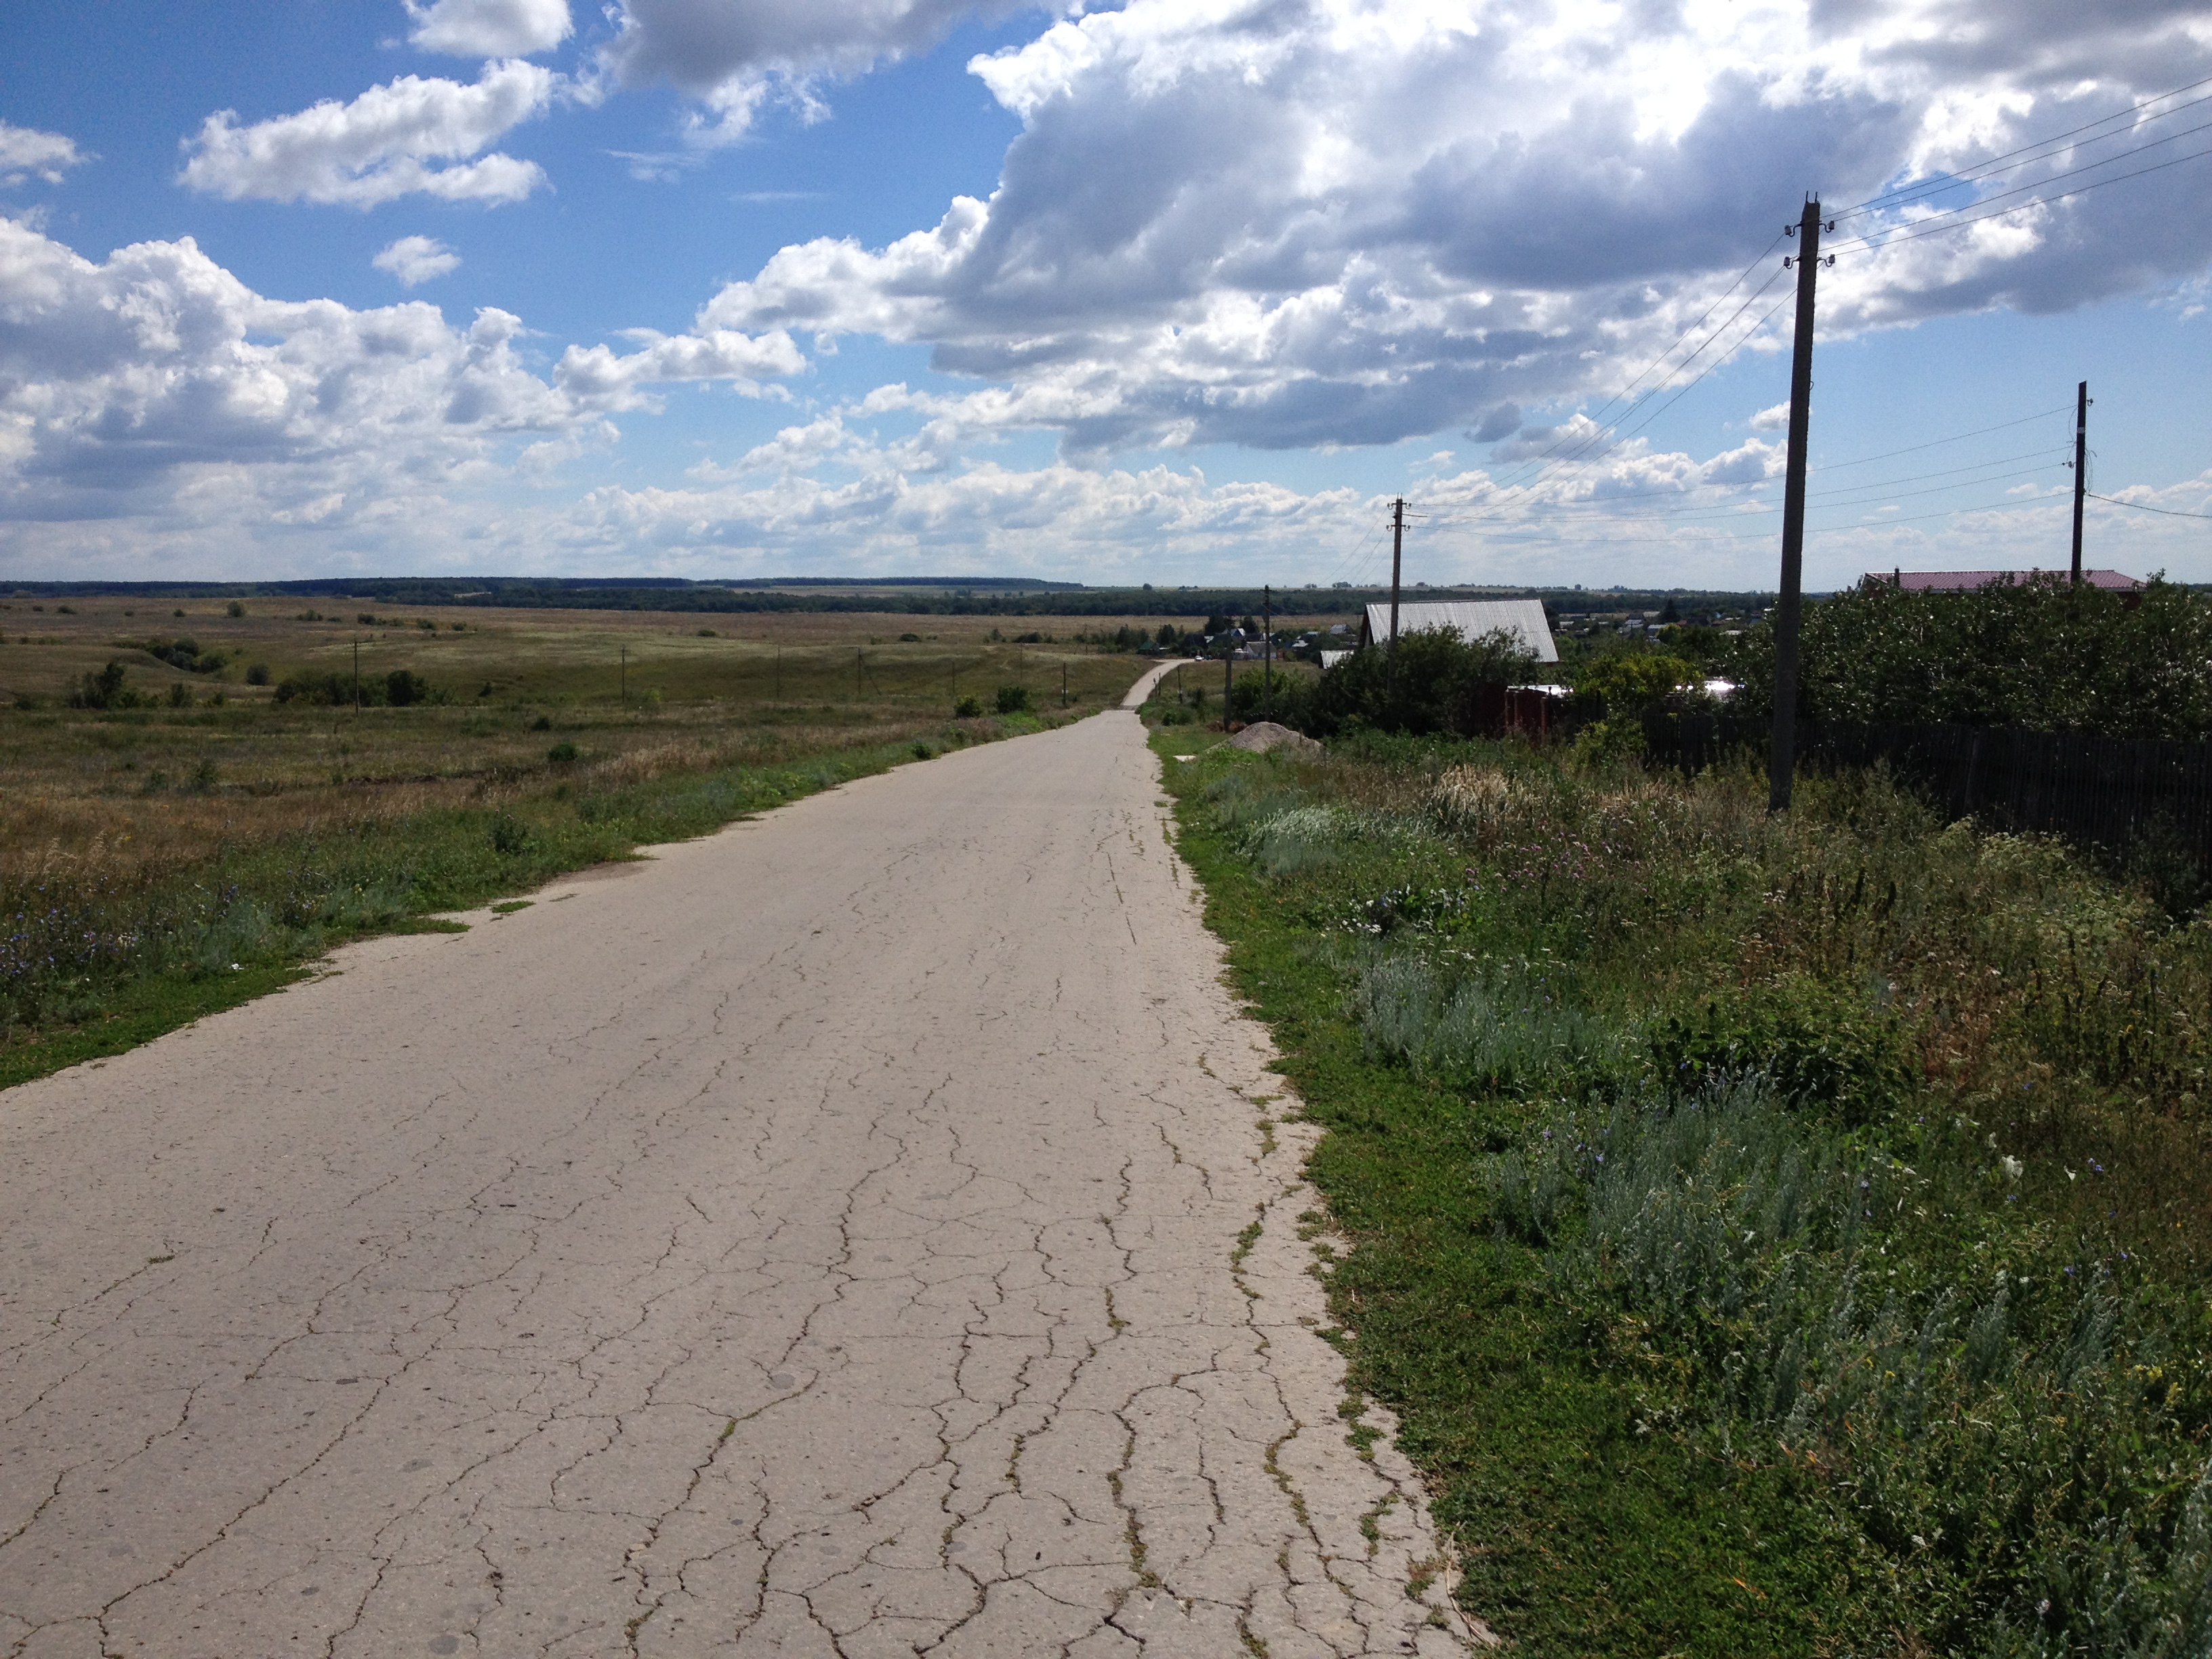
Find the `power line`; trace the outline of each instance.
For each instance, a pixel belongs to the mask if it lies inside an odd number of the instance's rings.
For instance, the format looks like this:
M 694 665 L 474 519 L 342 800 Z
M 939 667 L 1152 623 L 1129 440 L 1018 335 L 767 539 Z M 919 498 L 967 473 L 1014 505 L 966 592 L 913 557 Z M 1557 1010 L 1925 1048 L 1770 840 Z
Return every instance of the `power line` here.
M 1723 535 L 1562 538 L 1541 536 L 1537 526 L 1498 539 L 1517 544 L 1529 544 L 1541 539 L 1563 547 L 1585 547 L 1616 544 L 1654 544 L 1657 545 L 1715 544 L 1771 545 L 1769 534 L 1739 536 Z M 1838 534 L 1855 531 L 1878 531 L 1894 526 L 1977 513 L 2014 511 L 2062 501 L 2066 498 L 2046 495 L 2018 503 L 1995 502 L 1972 505 L 1860 524 L 1831 526 L 1823 533 Z
M 2035 421 L 2073 412 L 2069 404 L 1967 433 L 1844 462 L 1831 463 L 1814 470 L 1817 472 L 1832 471 L 1949 444 Z
M 1943 212 L 1964 212 L 2018 195 L 2041 189 L 2049 185 L 2124 161 L 2195 134 L 2212 129 L 2212 122 L 2208 122 L 2149 141 L 2130 150 L 2094 161 L 1999 193 Z
M 1648 402 L 1667 388 L 1673 380 L 1725 334 L 1753 303 L 1765 294 L 1784 274 L 1778 268 L 1766 283 L 1747 297 L 1727 319 L 1715 330 L 1698 349 L 1669 372 L 1668 377 L 1639 400 L 1639 404 Z M 1601 454 L 1608 453 L 1628 437 L 1641 430 L 1705 377 L 1721 360 L 1717 359 L 1660 408 L 1632 427 L 1618 431 L 1613 441 Z M 1578 447 L 1562 459 L 1564 463 L 1571 463 L 1580 459 L 1582 454 L 1607 436 L 1607 429 L 1601 427 L 1587 436 Z M 1786 295 L 1784 300 L 1764 315 L 1744 337 L 1747 340 L 1789 301 Z M 1623 416 L 1634 412 L 1635 404 L 1623 412 Z
M 1623 431 L 1609 433 L 1602 428 L 1590 434 L 1578 450 L 1563 458 L 1561 465 L 1585 467 L 1613 453 L 1631 437 L 1645 428 L 1703 380 L 1729 356 L 1724 353 L 1685 385 L 1674 396 L 1637 424 Z M 1723 333 L 1779 277 L 1779 272 L 1747 300 L 1693 355 L 1669 374 L 1668 379 L 1647 395 L 1647 398 L 1664 390 L 1668 383 Z M 1526 495 L 1544 481 L 1540 476 L 1534 479 L 1501 485 L 1498 497 L 1491 505 L 1492 510 L 1457 522 L 1475 522 L 1495 517 L 1508 503 L 1501 498 L 1517 491 Z M 1736 343 L 1740 347 L 1790 301 L 1787 295 L 1758 320 Z M 1584 454 L 1590 446 L 1609 439 L 1595 455 Z
M 1868 507 L 2044 473 L 2062 463 L 2051 459 L 2039 465 L 2011 472 L 1936 485 L 1927 489 L 1891 492 L 1890 484 L 1916 481 L 1910 477 L 1813 493 L 1808 500 L 1824 503 L 1824 508 Z M 1589 512 L 1546 514 L 1542 523 L 1639 523 L 1710 517 L 1769 517 L 1780 507 L 1771 498 L 1753 497 L 1735 501 L 1652 513 L 1623 514 Z M 1437 524 L 1435 528 L 1460 527 L 1480 520 L 1453 520 Z M 1995 460 L 1951 471 L 1978 471 L 1980 467 L 2003 464 Z M 1860 496 L 1855 501 L 1832 500 L 1840 496 Z M 1917 477 L 1942 477 L 1942 473 L 1930 473 Z
M 2125 118 L 2172 98 L 2212 84 L 2212 76 L 2155 95 L 2124 109 L 1958 170 L 1944 179 L 1929 179 L 1880 194 L 1833 216 L 1838 223 L 1881 208 L 1903 205 L 1907 200 L 1922 195 L 1936 193 L 1985 178 L 2016 158 L 2048 159 L 2030 156 L 2030 152 L 2055 147 L 2075 137 Z M 2211 94 L 2160 112 L 2150 119 L 2164 119 L 2208 100 Z M 2122 136 L 2118 132 L 2084 141 L 2092 143 Z
M 1575 451 L 1563 459 L 1570 463 L 1604 431 L 1598 419 L 1631 392 L 1694 332 L 1702 327 L 1728 299 L 1751 276 L 1784 239 L 1778 234 L 1694 322 L 1687 325 L 1625 386 L 1587 416 L 1596 428 Z M 1574 440 L 1574 434 L 1561 437 L 1549 448 L 1526 463 L 1530 471 L 1518 479 L 1509 477 L 1499 488 L 1508 489 L 1519 489 L 1541 477 L 1547 463 Z M 1643 397 L 1631 399 L 1620 413 L 1624 416 L 1661 391 L 1706 347 L 1702 346 Z M 1772 283 L 1772 279 L 1754 293 L 1706 340 L 1706 346 L 1724 332 L 1751 303 Z
M 2069 405 L 1965 433 L 1812 469 L 1814 477 L 1939 447 L 2072 411 Z M 1594 504 L 1685 495 L 1698 489 L 1737 488 L 1741 486 L 1702 482 L 1686 487 L 1622 491 L 1603 497 L 1589 497 L 1559 504 L 1570 507 Z M 1431 520 L 1430 528 L 1449 528 L 1484 521 L 1488 515 L 1478 510 L 1458 517 Z M 1942 471 L 1946 472 L 1972 471 L 2029 458 L 2040 451 L 2033 451 Z M 1724 512 L 1747 501 L 1756 503 L 1760 498 L 1750 497 L 1734 502 L 1711 502 L 1682 510 L 1686 512 Z M 1939 476 L 1938 472 L 1882 480 L 1880 483 L 1859 487 L 1873 489 Z M 1748 487 L 1756 488 L 1771 481 L 1763 479 Z
M 2212 514 L 2192 513 L 2153 507 L 2144 504 L 2102 495 L 2093 491 L 2083 492 L 2092 498 L 2137 511 L 2195 520 L 2212 520 Z
M 1930 235 L 1945 234 L 1990 219 L 2026 210 L 2035 206 L 2054 204 L 2118 182 L 2122 182 L 2212 155 L 2212 149 L 2207 149 L 2099 180 L 2055 195 L 2033 197 L 2031 200 L 1984 212 L 1977 210 L 2004 198 L 2001 196 L 1948 211 L 1949 214 L 1972 216 L 1951 219 L 1948 222 L 1923 222 L 1914 227 L 1872 234 L 1838 246 L 1835 252 L 1866 247 L 1884 249 Z M 2108 159 L 2108 162 L 2125 161 L 2141 149 Z M 2041 189 L 2040 184 L 2021 189 Z M 2207 129 L 2201 127 L 2191 131 L 2200 131 Z M 2156 147 L 2146 144 L 2142 149 Z M 2008 191 L 2006 196 L 2021 192 Z

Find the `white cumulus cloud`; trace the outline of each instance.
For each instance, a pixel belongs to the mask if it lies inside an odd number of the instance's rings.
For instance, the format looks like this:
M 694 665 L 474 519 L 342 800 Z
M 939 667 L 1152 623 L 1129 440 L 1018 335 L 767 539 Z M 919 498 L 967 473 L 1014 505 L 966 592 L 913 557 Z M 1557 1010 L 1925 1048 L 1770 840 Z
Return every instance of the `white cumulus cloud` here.
M 415 25 L 410 39 L 423 50 L 451 55 L 489 58 L 521 57 L 553 49 L 574 32 L 568 0 L 405 0 Z
M 937 368 L 1004 386 L 1004 416 L 1057 431 L 1074 454 L 1202 441 L 1273 447 L 1389 441 L 1460 428 L 1500 434 L 1506 409 L 1555 410 L 1613 390 L 1711 306 L 1747 264 L 1757 302 L 1705 361 L 1787 339 L 1780 231 L 1811 183 L 1837 204 L 2071 126 L 2212 69 L 2212 33 L 2189 0 L 2144 0 L 2118 9 L 1968 0 L 1867 0 L 1826 9 L 1801 0 L 1559 7 L 1528 0 L 1134 0 L 1053 24 L 1031 42 L 970 65 L 1024 128 L 988 199 L 957 198 L 939 223 L 878 247 L 833 238 L 785 248 L 707 307 L 714 325 L 866 333 L 932 346 Z M 2123 185 L 1966 234 L 1852 252 L 1824 282 L 1827 326 L 1880 327 L 1996 305 L 2063 307 L 2202 270 L 2212 257 L 2211 167 L 2148 191 Z M 635 64 L 647 64 L 659 16 L 633 3 Z M 2043 172 L 2079 164 L 2063 151 Z
M 521 200 L 546 180 L 539 167 L 497 152 L 469 161 L 514 126 L 546 111 L 559 83 L 553 71 L 515 59 L 489 64 L 473 85 L 410 75 L 364 93 L 348 104 L 325 100 L 304 111 L 241 127 L 230 110 L 210 115 L 191 141 L 182 180 L 194 188 L 233 199 L 302 200 L 366 207 L 410 194 L 495 204 Z
M 743 136 L 775 87 L 812 118 L 823 112 L 811 88 L 817 77 L 848 76 L 928 49 L 969 17 L 1000 18 L 1024 10 L 1079 10 L 1078 0 L 620 0 L 615 38 L 602 50 L 602 59 L 624 85 L 666 81 L 702 100 L 706 112 L 691 128 L 694 142 L 726 143 Z
M 707 329 L 694 334 L 670 337 L 645 332 L 642 349 L 623 356 L 605 346 L 568 347 L 555 368 L 555 383 L 564 391 L 594 405 L 620 409 L 638 406 L 641 387 L 651 385 L 707 380 L 727 380 L 740 391 L 757 392 L 763 378 L 796 374 L 805 370 L 805 361 L 787 333 L 777 331 L 754 338 L 733 331 Z
M 59 184 L 68 170 L 82 164 L 88 159 L 67 136 L 13 125 L 0 120 L 0 185 L 15 186 L 34 175 L 51 184 Z
M 531 366 L 520 318 L 489 307 L 458 329 L 422 301 L 359 311 L 331 301 L 280 301 L 255 293 L 188 240 L 135 244 L 96 264 L 25 224 L 0 218 L 0 520 L 98 520 L 219 494 L 246 479 L 255 507 L 302 511 L 342 493 L 348 514 L 369 511 L 430 483 L 496 477 L 514 444 L 529 437 L 608 436 L 607 414 L 639 404 L 653 382 L 722 379 L 757 390 L 761 378 L 802 367 L 787 337 L 753 340 L 729 332 L 654 337 L 638 353 L 571 349 L 550 379 Z
M 459 256 L 441 240 L 416 234 L 398 239 L 379 252 L 372 259 L 372 265 L 393 276 L 404 288 L 411 288 L 451 272 L 462 264 Z

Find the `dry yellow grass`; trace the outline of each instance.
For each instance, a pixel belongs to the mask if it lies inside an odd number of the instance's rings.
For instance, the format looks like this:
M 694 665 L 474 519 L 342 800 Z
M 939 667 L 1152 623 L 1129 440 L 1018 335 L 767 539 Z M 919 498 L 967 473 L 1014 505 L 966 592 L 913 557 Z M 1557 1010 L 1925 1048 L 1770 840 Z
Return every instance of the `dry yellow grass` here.
M 1142 663 L 1085 646 L 992 641 L 1009 619 L 810 613 L 764 616 L 376 607 L 377 623 L 304 619 L 259 600 L 237 618 L 214 602 L 0 601 L 0 883 L 69 872 L 129 879 L 190 867 L 231 847 L 400 821 L 438 806 L 499 801 L 560 787 L 587 792 L 736 763 L 765 764 L 907 738 L 943 726 L 957 691 L 989 700 L 998 685 L 1024 684 L 1040 708 L 1097 707 L 1117 698 Z M 364 682 L 403 666 L 427 678 L 446 701 L 399 709 L 277 704 L 273 688 L 243 684 L 248 665 L 266 664 L 272 682 L 301 673 L 352 675 L 356 647 Z M 62 708 L 68 687 L 112 659 L 157 706 L 120 712 Z M 184 636 L 228 659 L 219 677 L 181 672 L 131 643 Z M 1111 631 L 1120 619 L 1041 618 L 1038 632 Z M 553 765 L 548 750 L 566 741 L 580 751 L 574 763 Z M 167 706 L 171 686 L 183 686 L 193 706 Z

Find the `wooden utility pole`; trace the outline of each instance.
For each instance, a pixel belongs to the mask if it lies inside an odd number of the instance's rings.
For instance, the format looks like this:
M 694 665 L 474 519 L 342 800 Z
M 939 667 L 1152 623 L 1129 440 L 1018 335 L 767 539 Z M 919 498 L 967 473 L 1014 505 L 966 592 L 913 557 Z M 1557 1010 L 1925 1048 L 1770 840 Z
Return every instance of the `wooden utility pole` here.
M 1272 721 L 1272 585 L 1263 585 L 1263 717 Z
M 1797 290 L 1784 498 L 1780 588 L 1775 619 L 1775 699 L 1770 768 L 1770 811 L 1783 811 L 1790 806 L 1793 786 L 1796 709 L 1799 670 L 1799 630 L 1802 604 L 1802 574 L 1815 302 L 1820 238 L 1823 228 L 1820 203 L 1815 198 L 1807 201 L 1795 233 L 1799 239 Z
M 620 700 L 626 707 L 627 702 L 627 645 L 620 646 Z
M 1399 630 L 1402 544 L 1405 503 L 1401 497 L 1394 501 L 1393 533 L 1393 568 L 1390 608 L 1389 645 L 1394 651 Z
M 362 693 L 359 660 L 360 641 L 357 635 L 353 641 L 353 674 L 356 714 L 360 713 L 362 707 Z M 2077 550 L 2076 565 L 2078 580 L 2078 554 Z M 2079 538 L 2077 533 L 2077 550 Z
M 2077 417 L 2074 460 L 2075 480 L 2074 489 L 2071 554 L 2071 583 L 2078 587 L 2083 579 L 2083 535 L 2086 493 L 2086 414 L 2090 403 L 2086 380 L 2077 386 Z

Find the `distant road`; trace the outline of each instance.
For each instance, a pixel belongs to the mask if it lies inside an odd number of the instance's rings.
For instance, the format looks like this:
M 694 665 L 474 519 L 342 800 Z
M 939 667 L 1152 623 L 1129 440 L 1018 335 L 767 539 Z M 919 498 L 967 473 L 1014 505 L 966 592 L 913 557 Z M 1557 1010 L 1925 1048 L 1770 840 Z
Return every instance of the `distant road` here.
M 1295 1218 L 1315 1201 L 1296 1179 L 1310 1131 L 1279 1124 L 1264 1033 L 1237 1014 L 1164 824 L 1154 762 L 1128 713 L 862 780 L 644 861 L 556 883 L 513 917 L 348 948 L 336 973 L 114 1058 L 0 1095 L 0 1651 L 27 1656 L 1012 1655 L 1458 1653 L 1466 1639 L 1438 1589 L 1411 1600 L 1406 1581 L 1436 1549 L 1416 1483 L 1387 1442 L 1370 1465 L 1346 1444 L 1341 1378 Z

